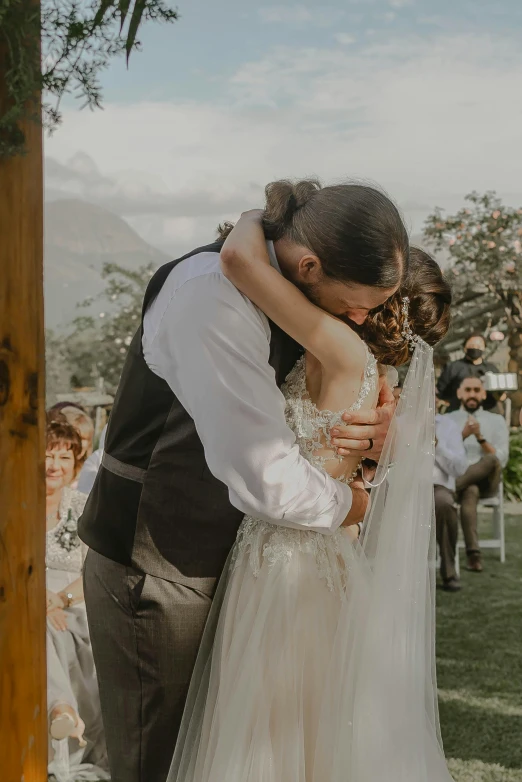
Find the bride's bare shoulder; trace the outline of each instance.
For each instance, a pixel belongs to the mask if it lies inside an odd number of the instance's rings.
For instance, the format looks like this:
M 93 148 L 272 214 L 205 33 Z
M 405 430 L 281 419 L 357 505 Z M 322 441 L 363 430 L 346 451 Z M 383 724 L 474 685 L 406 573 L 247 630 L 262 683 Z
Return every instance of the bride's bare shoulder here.
M 332 370 L 349 371 L 356 371 L 365 365 L 368 353 L 365 344 L 358 334 L 346 323 L 338 318 L 330 316 L 327 321 L 324 337 L 329 342 L 329 348 L 326 352 L 326 358 L 329 365 L 324 368 Z

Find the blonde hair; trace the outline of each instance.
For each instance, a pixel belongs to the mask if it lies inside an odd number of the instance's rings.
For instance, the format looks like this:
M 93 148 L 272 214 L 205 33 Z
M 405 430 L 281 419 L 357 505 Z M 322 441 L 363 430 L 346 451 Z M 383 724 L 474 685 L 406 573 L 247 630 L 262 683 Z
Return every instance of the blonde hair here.
M 82 440 L 86 439 L 90 441 L 92 446 L 94 434 L 94 424 L 90 416 L 77 408 L 72 406 L 68 406 L 63 408 L 60 412 L 66 420 L 68 424 L 72 426 L 79 434 Z M 89 447 L 79 460 L 79 466 L 81 467 L 89 455 Z

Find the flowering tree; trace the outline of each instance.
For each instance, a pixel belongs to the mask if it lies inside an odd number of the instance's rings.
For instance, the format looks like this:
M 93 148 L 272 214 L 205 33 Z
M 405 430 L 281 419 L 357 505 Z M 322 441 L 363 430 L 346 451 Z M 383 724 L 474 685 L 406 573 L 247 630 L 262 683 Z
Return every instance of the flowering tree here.
M 449 273 L 454 293 L 454 316 L 452 328 L 443 344 L 448 350 L 460 343 L 465 333 L 475 328 L 483 330 L 500 329 L 508 332 L 510 351 L 510 371 L 518 373 L 520 390 L 514 400 L 519 407 L 522 402 L 522 209 L 505 206 L 493 191 L 482 195 L 474 191 L 466 197 L 466 206 L 453 215 L 447 216 L 438 208 L 426 220 L 424 231 L 426 241 L 436 250 L 446 249 L 449 253 L 452 263 Z

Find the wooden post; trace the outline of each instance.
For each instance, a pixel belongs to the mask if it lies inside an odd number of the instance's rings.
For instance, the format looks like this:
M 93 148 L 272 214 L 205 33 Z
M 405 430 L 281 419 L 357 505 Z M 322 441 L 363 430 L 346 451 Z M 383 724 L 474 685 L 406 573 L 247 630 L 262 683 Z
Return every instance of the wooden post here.
M 45 635 L 45 494 L 44 471 L 44 383 L 42 131 L 35 123 L 27 122 L 24 127 L 27 139 L 27 155 L 0 160 L 0 747 L 0 777 L 3 782 L 45 782 L 47 774 Z M 6 101 L 4 62 L 0 52 L 0 111 L 5 111 Z

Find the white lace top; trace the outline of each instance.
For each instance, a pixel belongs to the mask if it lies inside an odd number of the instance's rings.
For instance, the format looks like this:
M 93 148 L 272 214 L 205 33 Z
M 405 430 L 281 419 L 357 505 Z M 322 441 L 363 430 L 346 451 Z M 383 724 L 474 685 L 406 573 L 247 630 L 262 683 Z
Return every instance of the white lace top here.
M 246 516 L 239 530 L 232 562 L 237 565 L 240 555 L 247 553 L 253 574 L 258 576 L 264 561 L 268 562 L 269 568 L 280 561 L 288 561 L 297 550 L 315 555 L 320 576 L 326 580 L 329 588 L 333 590 L 338 566 L 335 556 L 339 542 L 337 533 L 332 536 L 325 536 L 318 532 L 284 527 Z M 288 424 L 294 433 L 301 453 L 307 460 L 319 469 L 324 470 L 325 457 L 314 452 L 331 444 L 329 432 L 337 424 L 341 423 L 343 414 L 360 409 L 367 396 L 376 391 L 378 384 L 377 362 L 367 347 L 367 360 L 360 390 L 357 398 L 350 408 L 340 411 L 319 410 L 310 398 L 306 386 L 306 356 L 301 357 L 289 374 L 282 388 L 286 401 L 285 416 Z M 352 477 L 347 476 L 341 480 L 351 483 Z
M 80 573 L 82 569 L 82 544 L 77 532 L 77 524 L 84 507 L 87 497 L 83 494 L 65 487 L 59 509 L 59 520 L 57 525 L 46 533 L 46 568 Z
M 377 362 L 366 347 L 367 359 L 363 379 L 357 399 L 349 409 L 336 412 L 325 410 L 319 410 L 310 398 L 306 385 L 306 356 L 302 356 L 288 375 L 282 391 L 286 399 L 285 417 L 288 424 L 294 433 L 301 453 L 309 462 L 323 470 L 327 459 L 314 453 L 326 445 L 331 446 L 329 431 L 335 426 L 342 423 L 342 416 L 347 412 L 352 412 L 360 409 L 367 396 L 376 389 L 378 380 Z M 349 484 L 352 480 L 352 476 L 346 476 L 338 480 Z M 341 462 L 343 457 L 338 457 Z

